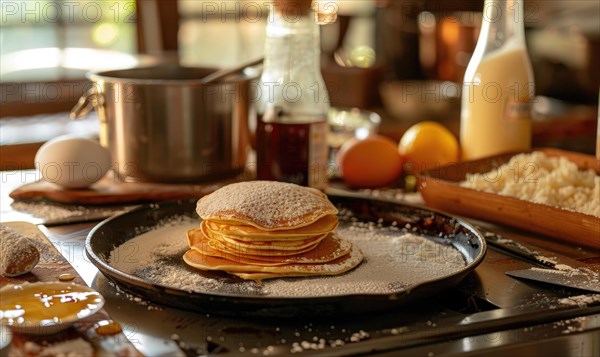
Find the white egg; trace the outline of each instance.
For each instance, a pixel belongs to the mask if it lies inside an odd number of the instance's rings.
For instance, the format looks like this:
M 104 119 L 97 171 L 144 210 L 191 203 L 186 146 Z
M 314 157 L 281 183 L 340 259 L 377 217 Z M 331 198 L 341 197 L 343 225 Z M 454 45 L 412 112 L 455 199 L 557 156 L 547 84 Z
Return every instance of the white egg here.
M 54 183 L 69 189 L 85 188 L 98 181 L 107 173 L 111 166 L 111 159 L 110 152 L 105 148 L 100 145 L 98 141 L 86 138 L 69 135 L 65 135 L 53 139 L 43 144 L 37 152 L 35 158 L 35 165 L 44 179 L 49 182 Z

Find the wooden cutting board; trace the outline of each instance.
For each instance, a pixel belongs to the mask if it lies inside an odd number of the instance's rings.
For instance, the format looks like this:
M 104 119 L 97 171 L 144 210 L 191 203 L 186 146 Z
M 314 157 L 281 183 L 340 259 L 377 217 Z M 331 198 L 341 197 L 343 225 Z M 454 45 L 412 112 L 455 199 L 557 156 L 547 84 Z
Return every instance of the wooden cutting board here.
M 131 345 L 123 333 L 114 334 L 94 343 L 85 338 L 86 332 L 99 322 L 110 320 L 110 316 L 104 309 L 81 321 L 76 328 L 72 327 L 57 333 L 49 335 L 29 335 L 14 333 L 9 355 L 20 355 L 24 356 L 37 355 L 70 355 L 75 352 L 79 355 L 85 355 L 87 351 L 97 355 L 142 356 L 139 352 Z M 75 278 L 69 282 L 86 285 L 83 279 L 50 241 L 39 229 L 36 225 L 26 222 L 4 222 L 3 224 L 11 228 L 30 239 L 36 246 L 40 253 L 40 260 L 34 269 L 29 273 L 16 277 L 9 278 L 0 275 L 0 288 L 9 284 L 19 284 L 29 282 L 57 282 L 60 274 L 70 274 Z
M 17 232 L 30 239 L 36 246 L 40 253 L 40 260 L 33 270 L 29 273 L 15 277 L 5 277 L 0 275 L 0 287 L 10 284 L 18 284 L 26 282 L 54 282 L 58 281 L 58 275 L 69 273 L 75 276 L 73 283 L 86 285 L 84 281 L 57 249 L 39 229 L 37 226 L 28 222 L 3 222 L 1 223 L 11 228 Z
M 41 180 L 21 186 L 11 192 L 10 197 L 16 200 L 39 200 L 43 199 L 66 204 L 81 204 L 94 205 L 119 204 L 137 202 L 154 202 L 159 201 L 202 197 L 227 184 L 240 181 L 240 178 L 230 178 L 218 181 L 193 184 L 170 184 L 139 182 L 124 182 L 115 178 L 109 174 L 88 188 L 84 189 L 66 189 L 52 183 Z

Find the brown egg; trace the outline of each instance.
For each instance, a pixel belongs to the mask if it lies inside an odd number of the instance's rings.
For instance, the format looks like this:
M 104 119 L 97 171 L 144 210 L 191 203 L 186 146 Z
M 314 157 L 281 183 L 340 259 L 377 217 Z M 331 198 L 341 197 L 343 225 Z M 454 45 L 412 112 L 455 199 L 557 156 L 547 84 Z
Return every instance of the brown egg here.
M 336 162 L 341 172 L 342 178 L 350 187 L 357 188 L 375 188 L 389 185 L 395 181 L 400 175 L 402 171 L 403 159 L 397 149 L 397 144 L 389 138 L 379 135 L 373 134 L 361 140 L 355 138 L 348 141 L 340 148 L 336 155 Z

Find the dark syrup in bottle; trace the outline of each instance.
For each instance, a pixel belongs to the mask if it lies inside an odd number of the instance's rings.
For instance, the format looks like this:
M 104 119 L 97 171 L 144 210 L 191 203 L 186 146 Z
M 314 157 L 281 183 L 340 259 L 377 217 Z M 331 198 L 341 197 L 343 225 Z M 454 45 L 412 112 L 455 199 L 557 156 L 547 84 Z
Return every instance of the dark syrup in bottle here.
M 264 120 L 265 116 L 259 116 L 257 124 L 257 178 L 261 180 L 271 180 L 288 182 L 310 187 L 323 188 L 327 181 L 326 175 L 328 150 L 327 141 L 327 134 L 328 126 L 326 118 L 312 118 L 304 121 L 296 119 L 290 122 L 275 120 Z

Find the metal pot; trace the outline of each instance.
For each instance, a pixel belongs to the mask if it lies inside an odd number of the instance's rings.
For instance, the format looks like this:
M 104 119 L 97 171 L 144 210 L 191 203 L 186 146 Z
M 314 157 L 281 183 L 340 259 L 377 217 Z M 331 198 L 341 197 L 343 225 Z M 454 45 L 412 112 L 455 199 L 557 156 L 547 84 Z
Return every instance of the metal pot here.
M 202 84 L 201 79 L 216 70 L 207 68 L 193 68 L 174 65 L 162 65 L 153 67 L 116 70 L 87 74 L 94 85 L 71 111 L 71 118 L 83 117 L 95 107 L 100 121 L 100 143 L 111 151 L 117 176 L 143 181 L 158 182 L 188 182 L 216 178 L 241 172 L 244 168 L 250 147 L 249 142 L 248 122 L 251 100 L 249 96 L 250 78 L 244 76 L 228 77 L 214 84 Z

